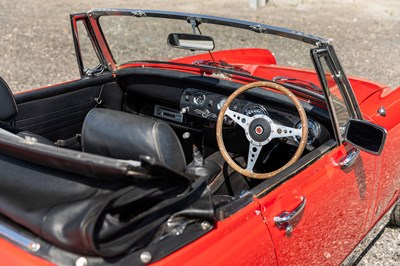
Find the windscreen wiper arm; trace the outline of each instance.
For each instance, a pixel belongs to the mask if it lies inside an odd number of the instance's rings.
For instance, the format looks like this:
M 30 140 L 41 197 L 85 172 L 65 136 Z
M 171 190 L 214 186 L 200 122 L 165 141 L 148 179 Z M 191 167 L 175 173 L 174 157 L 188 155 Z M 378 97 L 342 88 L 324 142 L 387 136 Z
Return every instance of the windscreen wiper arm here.
M 198 61 L 194 61 L 192 64 L 196 65 L 200 65 L 213 66 L 222 69 L 227 69 L 245 73 L 250 74 L 250 72 L 238 66 L 232 65 L 224 61 L 220 60 L 214 62 L 213 60 L 196 60 Z
M 284 83 L 290 83 L 296 85 L 304 86 L 316 92 L 321 93 L 323 92 L 323 90 L 315 84 L 311 82 L 308 81 L 295 78 L 282 76 L 277 76 L 273 78 L 274 83 L 275 82 Z

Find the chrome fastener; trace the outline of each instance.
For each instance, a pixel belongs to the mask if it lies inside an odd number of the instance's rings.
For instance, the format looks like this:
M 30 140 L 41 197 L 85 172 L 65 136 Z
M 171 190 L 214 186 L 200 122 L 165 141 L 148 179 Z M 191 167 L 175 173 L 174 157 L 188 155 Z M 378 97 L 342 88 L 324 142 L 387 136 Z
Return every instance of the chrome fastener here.
M 203 221 L 201 224 L 202 229 L 204 230 L 208 230 L 211 226 L 211 224 L 207 221 Z
M 151 253 L 147 251 L 145 251 L 141 253 L 140 258 L 143 263 L 149 263 L 151 261 L 152 257 Z
M 88 262 L 86 258 L 84 257 L 79 257 L 75 262 L 75 266 L 87 266 L 88 264 Z

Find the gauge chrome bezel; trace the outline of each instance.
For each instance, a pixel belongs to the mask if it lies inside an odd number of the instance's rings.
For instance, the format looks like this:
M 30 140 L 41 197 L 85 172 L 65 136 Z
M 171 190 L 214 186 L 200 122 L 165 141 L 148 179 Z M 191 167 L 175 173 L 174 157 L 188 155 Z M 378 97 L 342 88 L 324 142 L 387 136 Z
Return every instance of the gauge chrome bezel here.
M 219 100 L 217 104 L 217 110 L 221 110 L 222 106 L 223 106 L 227 99 L 227 97 L 224 97 L 220 99 Z
M 206 96 L 203 92 L 199 91 L 196 91 L 193 95 L 193 104 L 197 106 L 203 106 L 206 102 Z M 199 101 L 199 100 L 199 96 L 202 100 L 201 104 Z
M 321 128 L 320 124 L 313 119 L 312 118 L 308 118 L 308 124 L 309 132 L 307 141 L 307 145 L 312 145 L 317 139 L 320 136 L 321 132 Z M 299 121 L 295 124 L 294 128 L 301 129 L 301 121 Z M 292 138 L 296 143 L 300 143 L 298 142 L 300 141 L 298 136 L 296 136 Z
M 244 107 L 241 113 L 250 117 L 261 114 L 262 115 L 268 115 L 268 112 L 264 106 L 257 104 L 251 104 Z M 262 111 L 262 113 L 254 113 L 254 111 L 253 111 L 253 115 L 250 115 L 247 113 L 249 110 L 255 110 L 258 109 Z

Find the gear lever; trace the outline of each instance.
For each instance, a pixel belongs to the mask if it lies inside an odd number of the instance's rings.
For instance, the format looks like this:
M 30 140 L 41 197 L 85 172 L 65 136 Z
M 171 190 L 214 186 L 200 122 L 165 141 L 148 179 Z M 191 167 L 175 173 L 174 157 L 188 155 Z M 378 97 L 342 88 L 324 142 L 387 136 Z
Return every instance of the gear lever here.
M 204 164 L 204 159 L 200 151 L 194 142 L 192 137 L 190 133 L 189 132 L 185 132 L 182 137 L 186 142 L 192 146 L 193 166 L 203 166 Z
M 211 180 L 221 172 L 221 168 L 218 164 L 213 161 L 208 160 L 204 160 L 203 156 L 198 148 L 195 144 L 194 141 L 189 132 L 185 132 L 182 137 L 184 141 L 192 146 L 192 151 L 193 161 L 187 165 L 184 172 L 195 178 L 201 177 L 206 178 L 208 183 Z

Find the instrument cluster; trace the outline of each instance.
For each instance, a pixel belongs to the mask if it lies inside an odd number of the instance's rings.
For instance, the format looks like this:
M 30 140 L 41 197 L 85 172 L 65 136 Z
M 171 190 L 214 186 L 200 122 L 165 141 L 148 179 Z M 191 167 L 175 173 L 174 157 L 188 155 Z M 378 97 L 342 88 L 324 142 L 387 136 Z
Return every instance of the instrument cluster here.
M 181 97 L 180 103 L 181 113 L 188 114 L 212 120 L 216 120 L 220 110 L 227 100 L 226 96 L 208 92 L 196 89 L 188 88 L 183 93 Z M 230 104 L 230 109 L 235 111 L 240 112 L 246 115 L 251 116 L 258 114 L 262 114 L 267 115 L 268 113 L 265 107 L 261 105 L 252 103 L 248 101 L 236 99 Z
M 192 88 L 186 88 L 182 94 L 180 101 L 181 114 L 186 114 L 203 118 L 212 121 L 216 121 L 220 110 L 227 100 L 227 96 Z M 277 123 L 278 123 L 295 128 L 301 128 L 300 118 L 296 115 L 280 110 L 276 110 L 265 106 L 241 99 L 235 99 L 231 104 L 229 108 L 235 111 L 251 117 L 258 114 L 267 115 Z M 321 126 L 318 122 L 311 118 L 308 119 L 309 132 L 307 142 L 308 145 L 314 145 L 318 143 L 318 139 L 321 135 Z M 297 143 L 300 141 L 299 137 L 293 137 L 293 141 Z M 228 121 L 224 121 L 228 124 L 233 124 Z

